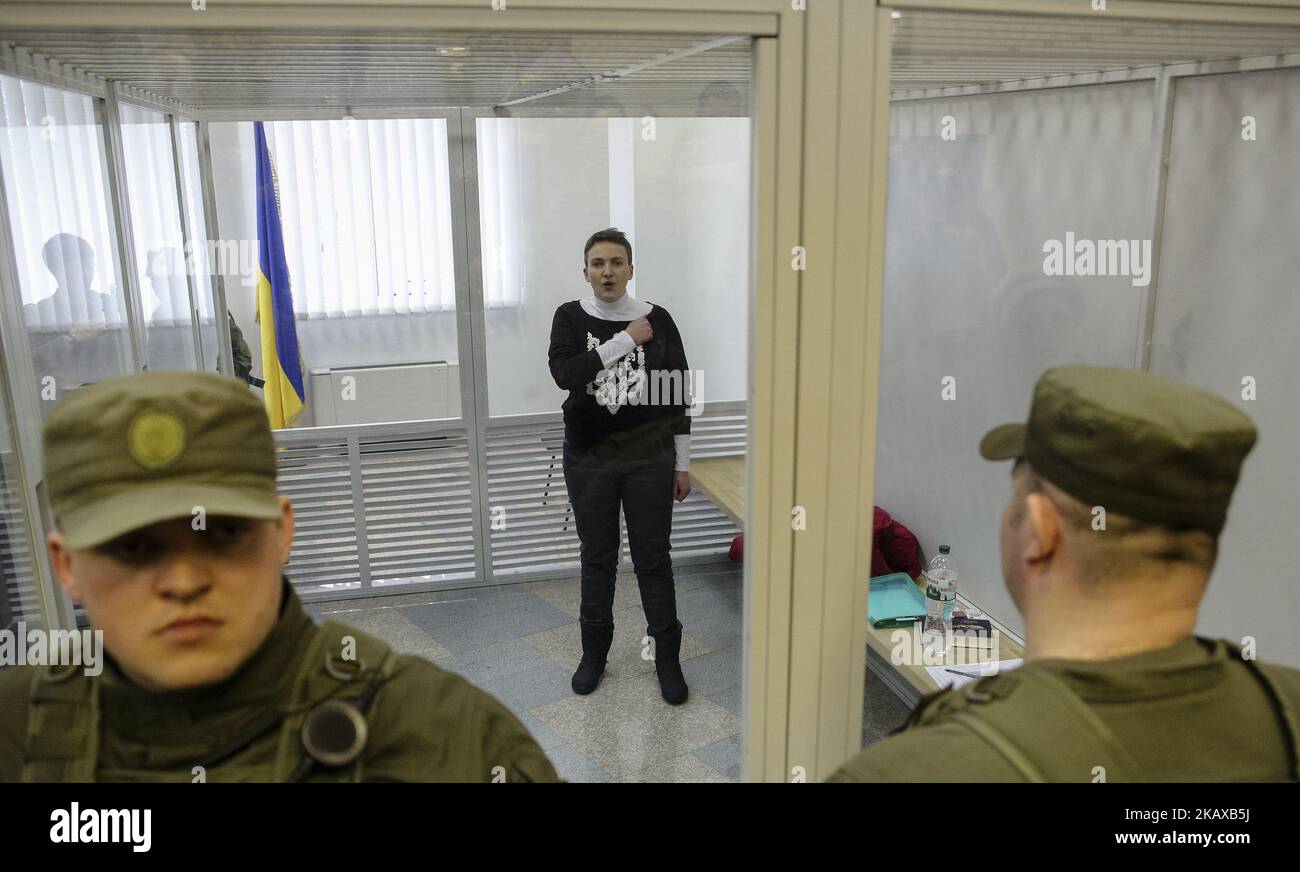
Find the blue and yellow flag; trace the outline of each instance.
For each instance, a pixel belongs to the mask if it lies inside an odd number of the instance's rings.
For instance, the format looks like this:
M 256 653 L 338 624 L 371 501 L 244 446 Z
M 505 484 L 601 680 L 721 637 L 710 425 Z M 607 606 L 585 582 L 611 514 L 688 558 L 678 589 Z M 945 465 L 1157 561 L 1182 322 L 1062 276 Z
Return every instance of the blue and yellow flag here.
M 272 428 L 291 427 L 303 410 L 305 395 L 288 268 L 285 256 L 275 176 L 262 122 L 257 120 L 254 124 L 256 163 L 256 199 L 259 246 L 259 272 L 257 288 L 257 309 L 260 328 L 265 401 Z

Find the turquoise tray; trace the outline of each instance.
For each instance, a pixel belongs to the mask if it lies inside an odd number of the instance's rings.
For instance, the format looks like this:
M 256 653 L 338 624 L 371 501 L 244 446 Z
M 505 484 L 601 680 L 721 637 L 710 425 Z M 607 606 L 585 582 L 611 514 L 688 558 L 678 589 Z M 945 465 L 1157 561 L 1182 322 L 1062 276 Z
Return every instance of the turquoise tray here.
M 871 626 L 892 625 L 905 626 L 914 620 L 924 618 L 926 611 L 925 599 L 920 589 L 906 573 L 896 573 L 872 578 L 869 583 L 869 603 L 868 618 Z

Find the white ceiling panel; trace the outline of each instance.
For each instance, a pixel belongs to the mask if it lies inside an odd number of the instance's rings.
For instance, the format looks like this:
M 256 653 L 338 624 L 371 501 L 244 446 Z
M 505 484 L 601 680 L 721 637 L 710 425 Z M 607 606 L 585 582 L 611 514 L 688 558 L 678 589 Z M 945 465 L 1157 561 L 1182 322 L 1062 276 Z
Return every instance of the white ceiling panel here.
M 44 70 L 56 66 L 67 75 L 116 80 L 149 95 L 198 109 L 229 113 L 245 110 L 366 112 L 387 107 L 496 107 L 501 114 L 738 115 L 747 113 L 752 69 L 749 38 L 720 36 L 710 39 L 672 34 L 588 33 L 562 36 L 472 32 L 419 33 L 239 32 L 146 32 L 134 30 L 73 33 L 8 31 L 0 33 L 9 55 Z M 1102 16 L 1052 17 L 908 11 L 893 20 L 893 88 L 896 93 L 935 88 L 988 85 L 1025 79 L 1124 70 L 1157 65 L 1300 53 L 1300 29 L 1106 19 Z

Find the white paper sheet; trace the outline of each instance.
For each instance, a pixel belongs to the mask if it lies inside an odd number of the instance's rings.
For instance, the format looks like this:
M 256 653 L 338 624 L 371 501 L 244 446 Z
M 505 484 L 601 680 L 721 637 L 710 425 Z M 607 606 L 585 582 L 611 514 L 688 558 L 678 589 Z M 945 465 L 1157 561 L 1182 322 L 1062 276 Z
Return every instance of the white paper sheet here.
M 926 667 L 929 674 L 943 689 L 952 686 L 960 688 L 980 677 L 1019 667 L 1024 661 L 1020 658 L 1016 658 L 983 664 L 931 666 Z

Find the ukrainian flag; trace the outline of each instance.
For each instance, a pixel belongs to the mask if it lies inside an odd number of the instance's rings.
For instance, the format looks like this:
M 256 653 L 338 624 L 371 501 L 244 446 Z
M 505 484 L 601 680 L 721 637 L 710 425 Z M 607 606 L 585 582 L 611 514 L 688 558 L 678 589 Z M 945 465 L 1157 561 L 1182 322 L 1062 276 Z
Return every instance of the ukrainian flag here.
M 259 272 L 257 290 L 257 309 L 260 328 L 265 401 L 272 428 L 291 427 L 303 410 L 305 395 L 290 283 L 285 255 L 274 172 L 262 122 L 257 120 L 254 124 L 256 163 L 256 195 L 259 248 Z

